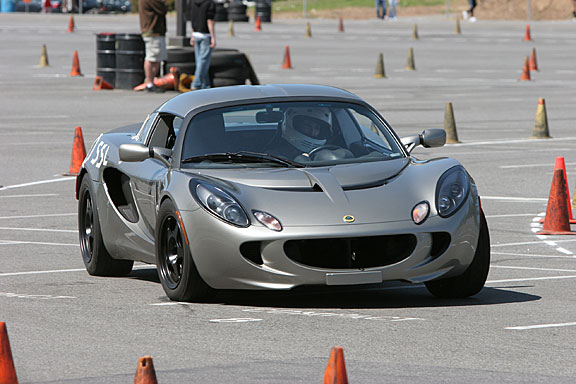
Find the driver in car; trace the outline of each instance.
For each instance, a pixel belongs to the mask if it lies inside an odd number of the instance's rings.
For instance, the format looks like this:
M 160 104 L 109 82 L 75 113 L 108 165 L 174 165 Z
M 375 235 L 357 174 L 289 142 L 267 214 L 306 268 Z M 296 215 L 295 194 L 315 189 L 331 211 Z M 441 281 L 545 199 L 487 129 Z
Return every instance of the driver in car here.
M 309 154 L 315 149 L 325 145 L 331 133 L 331 114 L 328 108 L 310 107 L 304 108 L 290 108 L 286 110 L 284 118 L 281 124 L 281 136 L 276 138 L 269 147 L 267 152 L 284 157 L 291 160 L 310 160 Z

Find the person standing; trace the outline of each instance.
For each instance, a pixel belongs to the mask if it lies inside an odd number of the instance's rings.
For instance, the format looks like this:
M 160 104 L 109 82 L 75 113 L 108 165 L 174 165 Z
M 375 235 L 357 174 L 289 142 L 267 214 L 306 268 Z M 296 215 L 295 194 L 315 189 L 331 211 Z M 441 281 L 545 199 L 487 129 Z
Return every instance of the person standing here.
M 375 2 L 377 18 L 384 19 L 385 19 L 386 13 L 386 0 L 375 0 Z
M 212 49 L 216 46 L 215 25 L 214 21 L 215 11 L 215 3 L 211 0 L 192 0 L 190 4 L 190 10 L 192 33 L 190 44 L 194 47 L 196 68 L 194 76 L 194 80 L 191 86 L 191 90 L 210 88 L 210 83 L 209 72 Z
M 469 20 L 470 22 L 474 22 L 476 21 L 476 17 L 474 15 L 474 10 L 477 5 L 477 1 L 475 0 L 469 0 L 469 3 L 470 7 L 468 11 L 463 11 L 463 16 L 464 20 Z
M 163 92 L 164 90 L 154 85 L 154 77 L 159 73 L 161 62 L 167 59 L 165 35 L 167 30 L 166 21 L 167 6 L 165 0 L 139 0 L 139 12 L 140 26 L 146 50 L 145 57 L 144 66 L 146 90 L 150 92 Z
M 397 20 L 397 0 L 388 0 L 389 4 L 388 16 L 389 20 Z

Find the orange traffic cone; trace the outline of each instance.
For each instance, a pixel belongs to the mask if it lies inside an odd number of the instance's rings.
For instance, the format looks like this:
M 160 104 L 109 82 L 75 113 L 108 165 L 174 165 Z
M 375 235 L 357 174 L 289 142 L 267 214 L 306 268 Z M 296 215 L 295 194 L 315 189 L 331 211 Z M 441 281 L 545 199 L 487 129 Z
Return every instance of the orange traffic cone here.
M 261 17 L 259 16 L 256 17 L 255 27 L 255 31 L 257 32 L 261 31 Z
M 338 32 L 344 32 L 344 29 L 343 20 L 341 16 L 339 19 L 339 25 Z
M 73 62 L 72 69 L 70 75 L 71 76 L 83 76 L 80 69 L 78 54 L 77 50 L 75 50 L 73 56 Z
M 531 80 L 529 64 L 529 60 L 528 56 L 526 56 L 522 71 L 522 76 L 521 74 L 520 80 Z
M 6 326 L 4 322 L 0 322 L 0 383 L 5 384 L 17 384 L 18 382 L 14 364 L 7 332 Z
M 566 192 L 566 183 L 562 169 L 554 170 L 554 173 L 546 214 L 542 231 L 537 232 L 538 235 L 567 235 L 576 234 L 576 232 L 572 232 L 570 228 L 568 209 L 567 203 L 568 199 Z
M 75 132 L 72 153 L 70 166 L 69 171 L 70 172 L 63 174 L 69 176 L 73 176 L 77 175 L 86 156 L 86 152 L 81 127 L 75 127 Z
M 567 203 L 568 219 L 570 224 L 576 224 L 576 220 L 573 218 L 570 197 L 568 182 L 566 172 L 565 161 L 564 157 L 556 157 L 555 162 L 554 168 L 554 172 L 558 170 L 562 171 L 565 183 L 564 185 L 565 193 L 567 197 Z M 545 221 L 545 217 L 538 222 L 542 223 Z
M 286 45 L 284 59 L 282 67 L 284 69 L 291 69 L 293 68 L 291 64 L 290 54 L 290 50 L 288 45 Z
M 529 63 L 529 67 L 530 71 L 539 71 L 537 63 L 535 47 L 533 49 L 530 56 Z
M 157 384 L 157 380 L 156 375 L 154 368 L 152 357 L 148 356 L 140 357 L 138 361 L 138 365 L 136 373 L 134 380 L 134 384 Z
M 104 80 L 102 76 L 96 76 L 95 81 L 93 86 L 93 90 L 100 90 L 107 89 L 111 90 L 114 89 L 114 86 Z
M 330 358 L 324 374 L 323 384 L 348 384 L 347 372 L 346 371 L 344 356 L 342 347 L 337 346 L 332 348 Z
M 179 72 L 177 67 L 170 67 L 170 73 L 160 78 L 155 78 L 153 82 L 158 87 L 165 89 L 171 90 L 178 89 L 179 77 Z
M 528 24 L 526 27 L 525 35 L 524 40 L 525 41 L 531 41 L 530 25 Z
M 71 14 L 69 20 L 68 32 L 73 32 L 74 30 L 75 25 L 74 21 L 73 14 Z

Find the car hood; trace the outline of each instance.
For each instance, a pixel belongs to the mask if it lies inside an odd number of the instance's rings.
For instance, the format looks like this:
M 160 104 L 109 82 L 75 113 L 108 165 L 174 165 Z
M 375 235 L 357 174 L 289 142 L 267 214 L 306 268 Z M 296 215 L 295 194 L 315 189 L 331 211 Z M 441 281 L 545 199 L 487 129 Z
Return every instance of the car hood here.
M 411 220 L 411 209 L 420 202 L 426 200 L 433 204 L 437 180 L 444 171 L 459 163 L 452 159 L 438 159 L 434 161 L 416 162 L 409 158 L 402 158 L 388 161 L 314 168 L 252 169 L 210 169 L 194 170 L 194 174 L 198 175 L 205 180 L 219 186 L 235 196 L 248 213 L 254 210 L 260 210 L 273 215 L 285 226 L 350 225 L 349 220 L 345 221 L 344 216 L 354 216 L 354 224 L 364 224 Z

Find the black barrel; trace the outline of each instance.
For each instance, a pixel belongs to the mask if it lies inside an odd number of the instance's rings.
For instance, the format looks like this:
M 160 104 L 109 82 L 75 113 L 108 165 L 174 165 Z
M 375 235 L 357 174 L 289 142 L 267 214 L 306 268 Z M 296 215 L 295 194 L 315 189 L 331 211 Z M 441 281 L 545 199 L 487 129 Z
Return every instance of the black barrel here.
M 226 1 L 224 0 L 217 0 L 215 3 L 215 12 L 214 21 L 228 21 L 228 11 L 227 9 L 228 5 Z
M 115 86 L 116 60 L 116 33 L 97 33 L 96 52 L 97 53 L 96 68 L 97 76 L 102 76 L 104 80 L 114 86 Z
M 261 22 L 271 22 L 272 16 L 272 0 L 256 0 L 255 5 L 255 18 L 256 18 L 260 17 Z
M 232 0 L 228 6 L 228 19 L 233 21 L 248 22 L 250 17 L 246 14 L 247 8 L 240 0 Z
M 140 34 L 116 34 L 116 68 L 115 87 L 121 89 L 131 89 L 144 82 L 145 77 L 144 70 L 145 46 L 144 42 Z

